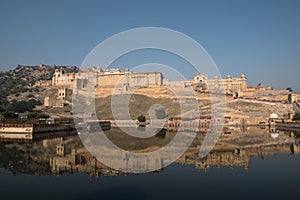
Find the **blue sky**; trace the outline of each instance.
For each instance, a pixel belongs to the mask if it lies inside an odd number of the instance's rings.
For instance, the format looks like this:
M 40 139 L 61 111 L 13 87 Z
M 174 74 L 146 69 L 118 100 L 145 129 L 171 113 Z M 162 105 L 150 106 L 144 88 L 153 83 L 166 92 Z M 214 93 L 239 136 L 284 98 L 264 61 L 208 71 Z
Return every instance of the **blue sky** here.
M 239 76 L 243 73 L 247 75 L 249 85 L 255 85 L 261 82 L 265 85 L 270 85 L 280 88 L 292 87 L 295 91 L 300 91 L 299 77 L 300 69 L 300 1 L 294 0 L 251 1 L 241 0 L 237 1 L 223 0 L 197 1 L 114 1 L 29 1 L 2 1 L 0 3 L 0 70 L 2 71 L 14 68 L 17 64 L 32 65 L 40 64 L 73 65 L 79 66 L 90 51 L 100 42 L 113 35 L 126 30 L 139 27 L 164 27 L 179 31 L 193 38 L 203 46 L 214 60 L 223 76 L 230 74 L 234 76 Z M 125 65 L 130 65 L 129 60 Z

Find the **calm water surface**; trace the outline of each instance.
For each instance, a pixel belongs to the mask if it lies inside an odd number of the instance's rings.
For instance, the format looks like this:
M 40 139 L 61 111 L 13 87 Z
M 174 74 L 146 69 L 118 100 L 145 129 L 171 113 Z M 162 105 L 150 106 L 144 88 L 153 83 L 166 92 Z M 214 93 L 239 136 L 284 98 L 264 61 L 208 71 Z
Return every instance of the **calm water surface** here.
M 206 169 L 199 169 L 193 161 L 189 162 L 178 161 L 165 168 L 161 171 L 156 173 L 136 174 L 116 174 L 116 176 L 112 176 L 101 174 L 97 177 L 91 176 L 91 173 L 83 171 L 75 172 L 71 172 L 67 170 L 62 173 L 54 173 L 49 163 L 49 159 L 55 150 L 55 147 L 59 142 L 58 138 L 53 140 L 36 142 L 32 144 L 0 144 L 1 148 L 0 169 L 0 191 L 1 199 L 222 199 L 286 199 L 290 198 L 299 199 L 300 161 L 300 155 L 294 152 L 293 144 L 287 144 L 278 146 L 258 148 L 246 150 L 246 157 L 247 167 L 238 164 L 235 166 L 226 166 L 226 164 L 214 164 L 214 162 L 218 163 L 218 158 L 216 161 L 212 161 Z M 78 138 L 74 137 L 72 140 L 65 138 L 66 148 L 72 144 L 78 145 Z M 223 152 L 219 150 L 214 154 L 221 155 L 228 153 L 235 155 L 236 153 L 227 150 Z M 286 135 L 281 137 L 291 137 Z

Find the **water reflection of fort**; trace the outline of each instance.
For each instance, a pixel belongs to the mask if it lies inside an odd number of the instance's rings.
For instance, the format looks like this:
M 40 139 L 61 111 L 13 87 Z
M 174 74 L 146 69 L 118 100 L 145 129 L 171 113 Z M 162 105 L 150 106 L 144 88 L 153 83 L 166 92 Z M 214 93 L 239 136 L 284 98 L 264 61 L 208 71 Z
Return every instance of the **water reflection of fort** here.
M 260 134 L 260 139 L 264 136 L 263 141 L 258 144 L 247 144 L 241 145 L 233 144 L 234 147 L 225 147 L 223 143 L 225 141 L 229 141 L 225 134 L 220 140 L 221 144 L 204 158 L 199 158 L 198 154 L 199 152 L 199 147 L 197 144 L 193 144 L 186 153 L 179 158 L 176 162 L 186 165 L 195 165 L 196 169 L 203 170 L 208 170 L 211 166 L 222 167 L 241 167 L 245 169 L 249 169 L 249 162 L 251 157 L 259 157 L 263 159 L 265 156 L 272 155 L 279 153 L 300 153 L 300 146 L 295 138 L 293 134 L 283 133 L 278 133 L 278 135 L 275 139 L 272 134 Z M 58 173 L 61 171 L 70 171 L 74 172 L 79 171 L 84 171 L 92 175 L 98 175 L 101 173 L 101 169 L 114 175 L 118 173 L 117 171 L 111 170 L 100 162 L 85 150 L 81 148 L 81 151 L 72 150 L 70 154 L 65 154 L 58 150 L 56 155 L 50 159 L 50 165 L 53 173 Z M 119 166 L 123 165 L 126 168 L 134 168 L 137 164 L 147 169 L 147 164 L 149 169 L 153 168 L 153 164 L 158 169 L 158 165 L 162 167 L 164 163 L 168 160 L 168 157 L 157 157 L 151 161 L 152 160 L 139 160 L 140 163 L 136 163 L 137 161 L 133 158 L 125 154 L 122 157 L 117 159 Z M 108 155 L 114 157 L 113 153 Z M 59 145 L 56 146 L 59 150 Z M 242 139 L 241 142 L 245 142 Z
M 118 172 L 109 168 L 101 163 L 94 157 L 83 147 L 80 144 L 80 147 L 76 147 L 71 149 L 65 145 L 63 139 L 56 144 L 56 155 L 49 157 L 49 164 L 51 172 L 55 174 L 67 173 L 84 172 L 89 174 L 94 177 L 99 177 L 101 173 L 110 176 L 119 174 Z M 74 138 L 77 139 L 79 138 Z
M 101 174 L 109 176 L 118 175 L 120 172 L 109 168 L 92 156 L 82 145 L 78 136 L 72 136 L 67 138 L 46 140 L 32 143 L 30 147 L 26 144 L 22 143 L 0 143 L 0 151 L 2 159 L 0 166 L 8 169 L 16 173 L 57 174 L 82 172 L 90 174 L 90 176 L 99 177 Z M 249 163 L 251 157 L 259 157 L 263 159 L 265 156 L 283 153 L 298 154 L 300 151 L 300 143 L 294 133 L 278 132 L 276 137 L 268 133 L 253 134 L 245 133 L 238 136 L 234 134 L 232 135 L 223 134 L 215 147 L 208 155 L 203 158 L 199 158 L 198 154 L 202 136 L 199 136 L 191 146 L 176 162 L 185 165 L 194 165 L 196 169 L 203 170 L 207 170 L 214 166 L 219 167 L 232 167 L 230 168 L 240 167 L 246 169 L 250 168 Z M 150 168 L 154 165 L 161 166 L 168 160 L 168 157 L 161 156 L 153 160 L 146 160 L 142 163 L 138 163 L 133 158 L 123 153 L 123 157 L 117 161 L 125 167 L 129 168 L 135 165 L 139 165 L 145 168 Z M 17 160 L 12 160 L 14 157 L 12 157 L 12 150 Z M 9 159 L 5 159 L 5 156 L 9 156 Z M 168 132 L 166 138 L 171 134 Z M 249 143 L 249 138 L 253 141 Z
M 241 167 L 247 170 L 249 166 L 250 157 L 259 157 L 263 159 L 266 156 L 270 155 L 274 155 L 278 153 L 300 153 L 300 146 L 293 144 L 287 144 L 289 143 L 275 146 L 271 146 L 263 147 L 259 148 L 237 149 L 233 151 L 214 151 L 210 153 L 204 158 L 197 157 L 199 149 L 195 149 L 191 152 L 185 154 L 179 158 L 176 162 L 186 165 L 195 165 L 196 169 L 203 170 L 208 170 L 211 166 L 222 167 Z M 93 176 L 98 176 L 102 173 L 105 173 L 105 175 L 117 175 L 118 171 L 110 169 L 101 163 L 87 152 L 77 153 L 74 149 L 70 154 L 62 156 L 55 156 L 50 158 L 50 163 L 51 169 L 53 173 L 68 172 L 85 172 Z M 149 160 L 144 160 L 139 163 L 140 166 L 147 167 L 145 164 L 151 165 L 151 161 L 150 163 Z M 158 159 L 154 159 L 155 164 L 160 164 L 161 166 L 166 158 L 162 157 L 158 163 Z M 128 157 L 121 160 L 128 168 Z M 134 168 L 137 163 L 134 163 L 134 165 L 130 166 Z M 150 170 L 154 166 L 149 166 Z
M 270 155 L 274 155 L 278 153 L 293 153 L 292 146 L 288 144 L 281 144 L 283 145 L 265 147 L 249 149 L 237 149 L 233 151 L 213 152 L 209 153 L 205 158 L 200 158 L 188 156 L 184 156 L 184 158 L 178 161 L 185 164 L 193 164 L 197 167 L 195 169 L 206 170 L 213 166 L 220 167 L 230 167 L 232 168 L 237 167 L 241 167 L 247 170 L 249 166 L 250 157 L 259 157 L 263 159 L 266 156 Z M 297 153 L 299 152 L 294 152 Z

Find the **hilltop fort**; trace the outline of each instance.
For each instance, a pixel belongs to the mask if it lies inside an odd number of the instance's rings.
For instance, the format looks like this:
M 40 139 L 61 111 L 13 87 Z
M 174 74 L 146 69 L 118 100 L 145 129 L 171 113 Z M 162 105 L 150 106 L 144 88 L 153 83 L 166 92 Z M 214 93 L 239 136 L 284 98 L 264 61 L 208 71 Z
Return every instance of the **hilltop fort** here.
M 166 105 L 165 109 L 175 114 L 176 112 L 172 112 L 172 104 L 176 101 L 189 101 L 183 97 L 180 99 L 175 99 L 174 94 L 167 88 L 177 88 L 181 90 L 185 90 L 185 88 L 191 88 L 195 91 L 196 97 L 200 102 L 200 110 L 209 110 L 210 93 L 219 94 L 223 94 L 227 96 L 227 112 L 233 122 L 239 121 L 238 119 L 244 118 L 249 121 L 265 120 L 273 112 L 278 113 L 279 117 L 287 119 L 292 117 L 290 115 L 299 110 L 298 98 L 300 100 L 300 95 L 292 92 L 292 90 L 277 90 L 270 86 L 265 87 L 261 84 L 254 86 L 248 86 L 246 75 L 242 75 L 239 77 L 232 77 L 229 75 L 224 78 L 218 77 L 210 78 L 205 74 L 195 74 L 192 80 L 171 81 L 165 78 L 161 72 L 133 72 L 128 69 L 122 70 L 115 68 L 103 70 L 99 67 L 86 68 L 80 69 L 74 66 L 48 66 L 44 65 L 34 66 L 26 66 L 18 65 L 16 69 L 9 72 L 9 74 L 2 73 L 2 75 L 10 76 L 19 75 L 22 71 L 21 80 L 30 81 L 27 87 L 29 89 L 35 88 L 38 93 L 30 94 L 39 99 L 43 105 L 37 108 L 43 110 L 52 116 L 54 110 L 56 115 L 66 115 L 71 112 L 72 97 L 73 93 L 78 93 L 88 90 L 94 90 L 96 98 L 100 100 L 96 105 L 104 107 L 104 103 L 109 104 L 109 97 L 115 88 L 125 92 L 133 88 L 138 98 L 148 98 L 144 104 L 151 100 L 164 101 Z M 8 99 L 24 99 L 24 96 L 14 96 L 8 94 Z M 31 76 L 26 77 L 26 73 Z

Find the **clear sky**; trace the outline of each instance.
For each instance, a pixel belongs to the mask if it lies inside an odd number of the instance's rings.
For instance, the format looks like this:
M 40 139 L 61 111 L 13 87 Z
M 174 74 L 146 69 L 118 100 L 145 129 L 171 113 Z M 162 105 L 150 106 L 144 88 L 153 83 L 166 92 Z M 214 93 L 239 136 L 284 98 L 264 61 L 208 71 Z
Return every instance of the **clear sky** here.
M 138 27 L 164 27 L 179 31 L 193 38 L 203 46 L 214 60 L 223 76 L 230 74 L 234 76 L 239 76 L 243 73 L 247 75 L 249 85 L 255 85 L 261 82 L 265 85 L 270 85 L 280 88 L 292 87 L 295 91 L 300 91 L 300 0 L 293 0 L 262 0 L 235 0 L 181 1 L 157 1 L 153 0 L 141 1 L 112 0 L 102 1 L 66 1 L 29 1 L 0 0 L 0 70 L 4 71 L 14 68 L 17 64 L 30 65 L 36 65 L 42 63 L 52 65 L 74 65 L 79 66 L 87 55 L 95 46 L 108 37 L 119 32 Z

